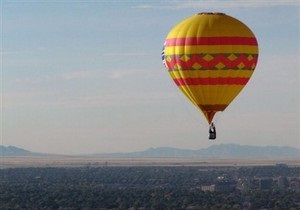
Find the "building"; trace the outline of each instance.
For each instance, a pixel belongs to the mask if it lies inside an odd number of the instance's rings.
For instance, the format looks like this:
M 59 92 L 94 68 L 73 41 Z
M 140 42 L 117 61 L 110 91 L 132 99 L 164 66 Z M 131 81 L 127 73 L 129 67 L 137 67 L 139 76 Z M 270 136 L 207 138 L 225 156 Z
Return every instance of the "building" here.
M 202 191 L 214 192 L 216 187 L 213 183 L 212 185 L 202 185 L 201 188 Z

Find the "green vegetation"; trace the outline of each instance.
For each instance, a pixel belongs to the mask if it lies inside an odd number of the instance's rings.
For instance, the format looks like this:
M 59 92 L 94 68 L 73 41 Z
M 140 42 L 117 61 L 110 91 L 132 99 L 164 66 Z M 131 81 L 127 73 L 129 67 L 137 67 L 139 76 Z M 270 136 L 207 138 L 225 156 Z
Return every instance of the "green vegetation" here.
M 264 167 L 138 167 L 95 167 L 73 168 L 26 168 L 0 169 L 0 209 L 117 209 L 151 209 L 155 210 L 164 209 L 200 209 L 227 209 L 234 210 L 242 209 L 255 210 L 261 209 L 288 210 L 300 210 L 300 192 L 298 188 L 300 172 L 300 167 L 274 166 Z M 206 185 L 217 186 L 210 191 L 205 191 L 200 187 Z M 261 180 L 269 180 L 263 185 Z

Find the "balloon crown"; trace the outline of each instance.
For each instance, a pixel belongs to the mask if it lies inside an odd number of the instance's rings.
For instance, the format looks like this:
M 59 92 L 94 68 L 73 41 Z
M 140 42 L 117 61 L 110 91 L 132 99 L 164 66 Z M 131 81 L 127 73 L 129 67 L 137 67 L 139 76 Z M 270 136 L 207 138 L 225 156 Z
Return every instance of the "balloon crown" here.
M 225 15 L 225 13 L 217 12 L 202 12 L 200 13 L 196 14 L 198 15 Z

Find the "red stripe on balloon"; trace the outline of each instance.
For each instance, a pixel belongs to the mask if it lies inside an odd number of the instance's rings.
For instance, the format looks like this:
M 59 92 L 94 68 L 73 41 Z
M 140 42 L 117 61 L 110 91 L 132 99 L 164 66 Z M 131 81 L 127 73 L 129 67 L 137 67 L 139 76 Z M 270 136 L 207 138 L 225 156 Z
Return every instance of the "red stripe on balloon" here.
M 257 41 L 255 37 L 188 37 L 184 38 L 175 38 L 167 39 L 166 42 L 165 46 L 176 46 L 195 45 L 252 45 L 256 46 L 258 45 Z
M 173 79 L 177 86 L 181 86 L 198 85 L 246 85 L 250 78 L 239 77 L 231 78 L 233 77 L 222 78 L 224 77 L 219 77 L 217 78 L 181 78 Z
M 166 64 L 170 71 L 171 70 L 178 70 L 178 66 L 177 68 L 176 65 L 179 65 L 182 70 L 188 70 L 193 69 L 193 65 L 197 63 L 201 66 L 199 69 L 213 69 L 218 67 L 216 67 L 219 63 L 223 64 L 225 69 L 241 69 L 245 68 L 251 70 L 249 69 L 254 69 L 255 66 L 257 62 L 258 56 L 253 54 L 251 59 L 248 59 L 248 55 L 240 54 L 236 59 L 232 60 L 228 59 L 225 55 L 222 54 L 214 55 L 215 57 L 208 61 L 203 58 L 204 56 L 193 54 L 187 61 L 181 60 L 180 56 L 179 55 L 175 55 L 171 57 L 170 56 L 170 60 L 165 60 Z M 244 65 L 244 67 L 239 67 L 240 63 Z

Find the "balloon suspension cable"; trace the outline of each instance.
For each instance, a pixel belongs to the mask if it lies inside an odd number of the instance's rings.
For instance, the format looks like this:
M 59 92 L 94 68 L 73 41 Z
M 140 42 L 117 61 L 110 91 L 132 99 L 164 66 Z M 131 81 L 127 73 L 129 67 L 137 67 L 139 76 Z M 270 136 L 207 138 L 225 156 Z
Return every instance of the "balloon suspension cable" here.
M 212 123 L 215 125 L 218 125 L 219 119 L 222 117 L 223 113 L 222 111 L 219 111 L 215 113 Z

